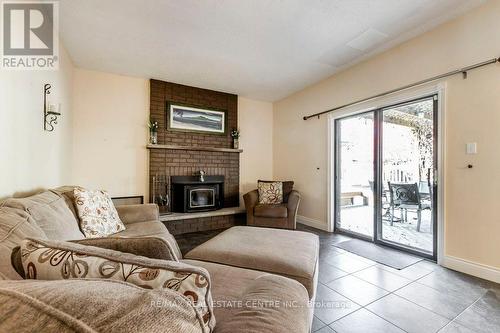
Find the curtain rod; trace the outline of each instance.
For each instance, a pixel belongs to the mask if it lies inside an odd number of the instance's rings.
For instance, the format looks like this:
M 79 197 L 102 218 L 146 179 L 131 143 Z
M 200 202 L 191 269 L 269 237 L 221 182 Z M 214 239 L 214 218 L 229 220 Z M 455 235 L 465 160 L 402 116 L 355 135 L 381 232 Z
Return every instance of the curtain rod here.
M 321 115 L 329 113 L 340 109 L 358 104 L 391 94 L 427 83 L 435 81 L 441 79 L 459 74 L 462 74 L 464 79 L 468 78 L 467 77 L 467 72 L 471 70 L 499 62 L 500 62 L 500 56 L 499 58 L 495 58 L 469 66 L 442 74 L 410 84 L 404 86 L 396 89 L 391 90 L 366 98 L 340 106 L 324 111 L 306 116 L 303 117 L 303 120 L 307 120 L 311 118 L 316 117 L 320 118 Z

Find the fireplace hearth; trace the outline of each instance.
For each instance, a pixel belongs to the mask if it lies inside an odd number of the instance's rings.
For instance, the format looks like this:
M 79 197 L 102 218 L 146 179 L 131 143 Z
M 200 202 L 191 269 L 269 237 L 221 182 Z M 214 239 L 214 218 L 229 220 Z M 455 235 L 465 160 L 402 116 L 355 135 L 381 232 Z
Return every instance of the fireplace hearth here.
M 185 213 L 216 210 L 224 207 L 224 176 L 171 176 L 172 200 L 172 208 L 173 212 Z

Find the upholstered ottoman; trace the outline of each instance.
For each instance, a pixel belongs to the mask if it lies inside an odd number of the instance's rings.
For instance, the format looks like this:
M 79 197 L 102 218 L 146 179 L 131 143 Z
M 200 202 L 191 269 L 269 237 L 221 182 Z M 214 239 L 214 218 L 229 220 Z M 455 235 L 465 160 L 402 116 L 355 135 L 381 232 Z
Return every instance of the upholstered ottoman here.
M 307 289 L 310 299 L 314 298 L 317 283 L 318 269 L 319 241 L 317 236 L 310 233 L 298 231 L 266 228 L 243 226 L 236 226 L 225 231 L 187 253 L 183 258 L 211 262 L 272 273 L 287 277 L 298 281 Z

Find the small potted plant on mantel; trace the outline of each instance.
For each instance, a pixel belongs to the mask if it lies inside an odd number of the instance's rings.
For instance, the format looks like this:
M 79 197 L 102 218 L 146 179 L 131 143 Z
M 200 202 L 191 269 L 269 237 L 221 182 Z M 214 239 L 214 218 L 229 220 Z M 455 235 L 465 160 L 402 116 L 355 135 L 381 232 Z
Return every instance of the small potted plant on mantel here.
M 233 129 L 231 132 L 231 136 L 233 139 L 233 148 L 235 149 L 239 149 L 239 141 L 240 133 L 239 129 Z
M 148 124 L 148 125 L 150 132 L 150 144 L 157 144 L 158 142 L 158 138 L 157 134 L 158 130 L 158 123 L 159 122 L 150 120 Z

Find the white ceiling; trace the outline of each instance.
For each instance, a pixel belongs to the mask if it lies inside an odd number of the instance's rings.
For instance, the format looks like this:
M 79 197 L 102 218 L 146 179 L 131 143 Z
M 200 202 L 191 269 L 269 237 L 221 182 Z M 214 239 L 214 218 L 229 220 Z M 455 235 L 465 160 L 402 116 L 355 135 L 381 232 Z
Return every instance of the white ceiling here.
M 60 5 L 60 32 L 62 40 L 77 67 L 140 77 L 158 79 L 232 93 L 261 100 L 275 101 L 331 75 L 340 70 L 432 28 L 484 2 L 484 0 L 144 0 L 61 0 Z

